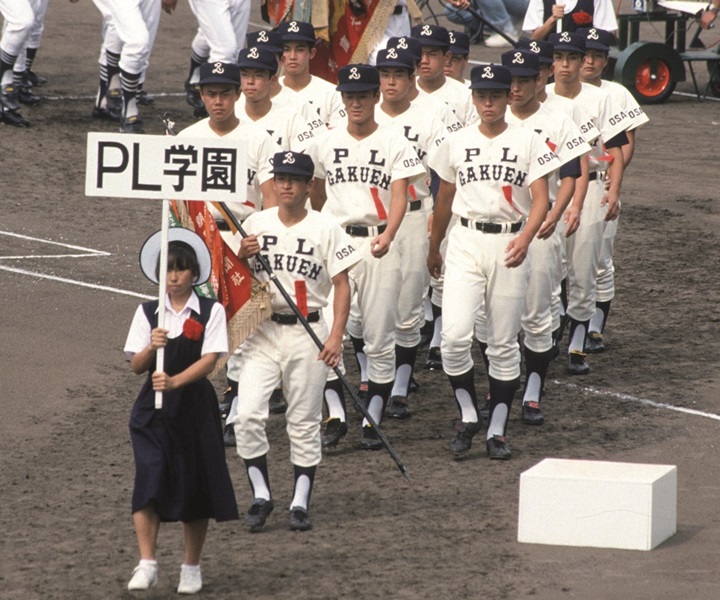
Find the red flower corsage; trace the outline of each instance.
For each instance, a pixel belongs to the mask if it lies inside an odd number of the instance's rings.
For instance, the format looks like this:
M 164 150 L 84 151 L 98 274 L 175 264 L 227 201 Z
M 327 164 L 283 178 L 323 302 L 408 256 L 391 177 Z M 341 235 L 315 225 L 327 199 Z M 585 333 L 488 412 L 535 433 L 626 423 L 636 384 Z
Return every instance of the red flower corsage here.
M 579 11 L 572 14 L 572 18 L 575 24 L 581 27 L 587 25 L 592 24 L 594 18 L 590 14 L 584 11 Z
M 204 330 L 204 326 L 200 323 L 192 318 L 188 318 L 183 324 L 183 333 L 185 337 L 192 341 L 197 341 L 201 339 L 202 334 Z

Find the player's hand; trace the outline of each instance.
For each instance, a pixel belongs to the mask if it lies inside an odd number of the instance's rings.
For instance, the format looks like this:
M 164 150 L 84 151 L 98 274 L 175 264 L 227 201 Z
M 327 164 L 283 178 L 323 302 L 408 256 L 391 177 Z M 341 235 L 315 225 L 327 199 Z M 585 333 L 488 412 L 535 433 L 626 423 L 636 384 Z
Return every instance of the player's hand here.
M 434 251 L 430 250 L 426 262 L 427 266 L 431 276 L 437 279 L 441 278 L 442 272 L 442 268 L 443 262 L 442 257 L 439 251 Z
M 332 368 L 337 367 L 340 362 L 342 351 L 342 339 L 335 339 L 330 336 L 325 343 L 317 358 L 322 361 L 328 366 Z
M 505 267 L 512 268 L 520 266 L 524 261 L 526 257 L 529 245 L 522 236 L 517 236 L 510 242 L 506 248 L 506 252 Z
M 569 237 L 575 233 L 580 225 L 581 211 L 577 210 L 577 209 L 572 202 L 566 209 L 563 219 L 565 224 L 565 238 Z
M 601 202 L 601 206 L 607 205 L 607 209 L 605 217 L 605 221 L 611 221 L 616 220 L 618 216 L 620 211 L 620 203 L 618 195 L 614 193 L 608 191 L 603 197 Z
M 178 0 L 162 0 L 162 7 L 164 11 L 168 14 L 172 14 L 176 7 Z
M 151 332 L 151 338 L 150 349 L 154 351 L 162 347 L 166 346 L 167 342 L 168 329 L 159 328 L 154 328 Z
M 380 258 L 387 254 L 390 248 L 391 242 L 392 241 L 389 236 L 384 232 L 373 239 L 370 243 L 370 247 L 372 256 L 376 258 Z
M 552 7 L 552 17 L 554 17 L 556 21 L 562 19 L 564 16 L 564 5 L 560 4 L 554 4 Z
M 155 371 L 152 376 L 153 391 L 170 391 L 176 388 L 173 377 L 169 376 L 167 373 L 159 371 Z
M 470 7 L 470 0 L 449 0 L 453 7 L 462 9 L 466 9 Z
M 702 15 L 700 19 L 700 25 L 702 29 L 706 29 L 716 20 L 717 16 L 713 11 L 705 10 Z
M 545 219 L 538 232 L 537 237 L 538 239 L 542 240 L 550 238 L 554 233 L 556 229 L 559 218 L 553 211 L 549 211 Z
M 260 245 L 256 235 L 252 234 L 241 240 L 240 249 L 238 253 L 238 257 L 242 259 L 250 257 L 255 255 L 259 253 L 260 249 Z

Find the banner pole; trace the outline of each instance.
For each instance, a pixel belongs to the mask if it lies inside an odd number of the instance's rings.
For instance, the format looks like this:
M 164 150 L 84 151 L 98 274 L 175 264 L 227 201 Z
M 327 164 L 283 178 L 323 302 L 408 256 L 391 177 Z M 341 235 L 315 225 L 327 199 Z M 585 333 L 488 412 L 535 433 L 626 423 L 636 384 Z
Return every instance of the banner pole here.
M 159 284 L 158 327 L 165 329 L 165 302 L 167 278 L 167 255 L 170 203 L 169 199 L 162 199 L 162 218 L 158 282 Z M 164 371 L 164 347 L 160 347 L 156 353 L 156 371 Z M 155 391 L 155 409 L 161 410 L 163 401 L 163 393 L 160 391 Z

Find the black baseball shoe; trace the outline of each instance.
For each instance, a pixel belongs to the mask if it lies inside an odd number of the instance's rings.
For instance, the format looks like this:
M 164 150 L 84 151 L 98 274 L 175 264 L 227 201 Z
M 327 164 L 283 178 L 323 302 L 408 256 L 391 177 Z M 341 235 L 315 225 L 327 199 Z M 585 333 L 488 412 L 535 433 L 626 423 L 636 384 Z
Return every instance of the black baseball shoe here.
M 122 89 L 114 88 L 107 91 L 106 99 L 106 103 L 107 109 L 113 113 L 117 113 L 121 118 L 123 110 L 123 106 Z
M 24 72 L 23 79 L 28 81 L 32 86 L 40 87 L 46 84 L 48 80 L 45 76 L 38 75 L 29 69 Z
M 419 392 L 420 389 L 420 385 L 416 380 L 414 376 L 411 376 L 411 377 L 408 390 L 410 393 Z
M 272 500 L 268 500 L 257 498 L 256 497 L 244 518 L 245 525 L 249 527 L 250 532 L 256 533 L 262 530 L 267 518 L 274 509 L 274 504 Z
M 428 354 L 425 365 L 427 370 L 443 370 L 441 352 L 439 347 L 431 347 L 428 352 Z
M 205 109 L 204 104 L 201 97 L 199 85 L 188 82 L 187 80 L 184 85 L 185 86 L 186 100 L 187 104 L 191 106 L 194 109 Z
M 329 418 L 324 423 L 325 427 L 321 434 L 321 442 L 323 448 L 332 448 L 336 447 L 340 440 L 346 435 L 348 430 L 347 423 L 342 421 L 338 418 Z
M 373 451 L 382 449 L 383 445 L 378 436 L 376 429 L 369 425 L 365 425 L 362 429 L 360 444 L 360 449 Z
M 120 133 L 143 134 L 145 132 L 140 119 L 139 116 L 135 115 L 121 120 Z
M 568 355 L 568 360 L 567 373 L 573 375 L 584 375 L 589 373 L 590 369 L 589 365 L 585 361 L 586 354 L 578 351 L 571 351 Z
M 139 90 L 136 95 L 136 100 L 138 104 L 146 106 L 154 104 L 155 100 L 155 97 L 144 90 Z
M 223 433 L 223 440 L 225 447 L 230 447 L 235 448 L 237 445 L 236 436 L 233 423 L 230 423 L 225 426 Z
M 18 99 L 20 103 L 25 105 L 32 106 L 39 104 L 41 100 L 40 97 L 32 93 L 32 88 L 29 86 L 20 85 L 22 86 L 18 86 Z
M 12 84 L 6 84 L 0 90 L 0 106 L 1 106 L 8 110 L 15 111 L 20 110 L 20 104 L 17 87 Z
M 538 402 L 531 401 L 522 404 L 522 422 L 529 425 L 540 425 L 544 423 L 544 417 L 542 413 Z
M 307 510 L 301 507 L 297 506 L 290 509 L 290 518 L 289 516 L 290 529 L 294 531 L 307 531 L 312 529 L 312 523 L 310 522 Z
M 282 389 L 278 388 L 272 392 L 269 402 L 269 412 L 272 414 L 282 414 L 286 412 L 288 405 L 286 400 L 283 394 Z
M 511 453 L 507 445 L 506 438 L 499 436 L 494 436 L 486 441 L 486 445 L 488 458 L 498 460 L 507 460 L 511 458 Z
M 12 110 L 8 110 L 0 105 L 0 122 L 13 126 L 17 127 L 24 128 L 30 127 L 30 122 L 17 112 Z
M 393 418 L 400 419 L 405 419 L 411 416 L 411 414 L 407 404 L 407 397 L 401 396 L 392 396 L 389 401 L 386 411 L 387 415 Z
M 115 122 L 120 122 L 122 118 L 120 112 L 114 112 L 107 108 L 94 106 L 91 115 L 93 118 Z
M 457 458 L 462 457 L 470 451 L 473 437 L 482 429 L 482 420 L 474 423 L 470 422 L 464 422 L 460 421 L 456 423 L 455 428 L 456 432 L 455 437 L 451 440 L 449 448 L 451 453 Z
M 585 348 L 586 353 L 590 353 L 592 354 L 605 352 L 606 348 L 603 341 L 603 337 L 601 333 L 593 331 L 589 331 L 586 337 Z

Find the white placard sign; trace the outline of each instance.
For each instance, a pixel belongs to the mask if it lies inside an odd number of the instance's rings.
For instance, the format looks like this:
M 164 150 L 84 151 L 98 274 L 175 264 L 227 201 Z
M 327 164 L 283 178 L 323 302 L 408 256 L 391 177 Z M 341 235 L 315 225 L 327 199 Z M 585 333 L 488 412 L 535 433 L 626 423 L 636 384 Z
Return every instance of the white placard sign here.
M 215 138 L 188 138 L 158 135 L 147 135 L 115 134 L 94 132 L 88 133 L 85 192 L 89 196 L 159 199 L 222 201 L 241 201 L 245 198 L 247 181 L 247 144 L 244 140 Z

